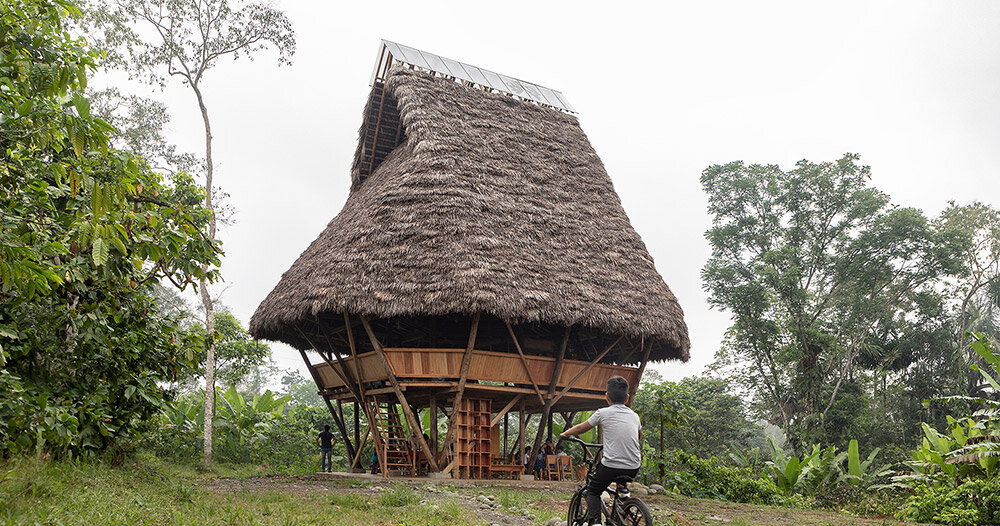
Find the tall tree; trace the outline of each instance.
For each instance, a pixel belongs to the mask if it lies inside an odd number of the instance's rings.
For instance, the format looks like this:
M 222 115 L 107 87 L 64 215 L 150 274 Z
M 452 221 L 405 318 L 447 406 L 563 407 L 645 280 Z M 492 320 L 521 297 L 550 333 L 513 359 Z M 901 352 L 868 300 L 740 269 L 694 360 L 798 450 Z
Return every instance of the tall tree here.
M 194 93 L 203 122 L 205 138 L 205 172 L 206 206 L 215 213 L 214 191 L 213 136 L 207 105 L 202 89 L 202 82 L 206 72 L 214 67 L 220 58 L 250 56 L 269 48 L 277 50 L 279 64 L 288 64 L 295 50 L 295 39 L 291 23 L 284 13 L 267 5 L 224 0 L 117 0 L 99 3 L 94 18 L 101 26 L 110 48 L 119 51 L 110 58 L 135 73 L 145 74 L 150 81 L 164 84 L 168 78 L 178 78 Z M 206 393 L 214 393 L 215 375 L 214 314 L 212 300 L 206 282 L 200 282 L 199 291 L 204 309 L 206 332 L 209 336 L 205 372 Z M 204 445 L 205 464 L 210 466 L 212 457 L 212 426 L 205 426 Z M 214 412 L 213 397 L 207 396 L 205 402 L 205 422 L 211 422 Z M 216 234 L 216 217 L 214 214 L 208 230 L 212 239 Z M 151 31 L 153 36 L 149 39 L 143 37 Z
M 954 281 L 952 294 L 959 302 L 955 332 L 956 346 L 962 350 L 968 364 L 985 365 L 968 344 L 965 336 L 970 327 L 970 321 L 974 321 L 975 329 L 989 331 L 998 320 L 994 319 L 995 291 L 1000 290 L 1000 212 L 989 205 L 977 202 L 962 206 L 950 201 L 948 208 L 942 212 L 938 220 L 941 227 L 961 229 L 969 233 L 971 239 L 962 254 L 967 271 L 964 275 Z M 969 374 L 968 379 L 968 396 L 980 396 L 981 377 L 977 374 Z
M 749 371 L 749 384 L 770 406 L 773 418 L 779 418 L 786 432 L 793 421 L 808 434 L 822 433 L 824 421 L 846 382 L 854 376 L 857 357 L 870 347 L 882 347 L 898 336 L 899 326 L 909 312 L 924 304 L 938 278 L 962 272 L 961 254 L 969 237 L 957 229 L 936 229 L 918 210 L 891 206 L 887 195 L 869 186 L 870 168 L 857 164 L 858 156 L 850 154 L 835 162 L 813 163 L 801 161 L 789 172 L 774 165 L 746 165 L 742 162 L 710 166 L 700 178 L 708 196 L 713 225 L 706 235 L 712 247 L 712 256 L 703 269 L 703 280 L 712 305 L 733 313 L 725 351 Z
M 152 294 L 153 284 L 163 279 L 181 288 L 199 279 L 213 280 L 218 262 L 217 244 L 205 236 L 210 215 L 202 205 L 204 195 L 192 177 L 180 174 L 168 182 L 131 154 L 113 148 L 115 129 L 90 112 L 90 101 L 83 91 L 101 53 L 82 39 L 71 38 L 66 25 L 81 12 L 68 0 L 13 0 L 0 3 L 0 316 L 0 456 L 29 449 L 74 454 L 94 452 L 128 436 L 157 411 L 167 394 L 161 386 L 189 363 L 174 319 L 157 314 Z

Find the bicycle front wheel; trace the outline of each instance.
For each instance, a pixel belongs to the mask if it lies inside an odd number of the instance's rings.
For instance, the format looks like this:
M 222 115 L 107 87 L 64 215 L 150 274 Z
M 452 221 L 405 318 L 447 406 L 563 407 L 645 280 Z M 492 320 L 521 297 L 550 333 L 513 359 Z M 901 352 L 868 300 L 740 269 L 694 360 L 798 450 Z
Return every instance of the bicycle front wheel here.
M 582 526 L 586 524 L 586 515 L 585 488 L 580 488 L 573 496 L 570 502 L 567 519 L 567 526 Z
M 629 498 L 622 501 L 620 514 L 621 526 L 654 526 L 652 515 L 647 505 L 641 500 L 634 498 Z

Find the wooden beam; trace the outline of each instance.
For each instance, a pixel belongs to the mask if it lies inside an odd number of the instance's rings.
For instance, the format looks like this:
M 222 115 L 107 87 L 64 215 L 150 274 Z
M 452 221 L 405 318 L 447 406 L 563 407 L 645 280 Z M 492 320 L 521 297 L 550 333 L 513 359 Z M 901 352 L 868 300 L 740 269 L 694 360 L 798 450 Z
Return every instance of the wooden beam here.
M 522 396 L 519 403 L 519 424 L 518 447 L 518 454 L 517 458 L 523 462 L 523 458 L 525 445 L 525 439 L 524 437 L 527 424 L 525 410 L 525 402 Z
M 361 440 L 360 435 L 360 410 L 359 403 L 356 399 L 353 406 L 353 416 L 354 432 L 355 444 L 360 444 Z
M 636 392 L 641 381 L 644 370 L 647 364 L 652 347 L 653 341 L 651 340 L 646 349 L 640 366 L 635 385 L 631 386 L 628 400 L 626 406 L 631 407 Z
M 345 371 L 341 370 L 336 366 L 326 357 L 315 343 L 296 325 L 295 328 L 299 333 L 317 353 L 326 364 L 330 366 L 331 370 L 343 381 L 345 385 L 357 399 L 360 399 L 360 394 L 356 392 L 353 384 L 344 374 Z M 314 377 L 319 385 L 320 383 L 320 379 L 318 375 Z
M 333 346 L 332 340 L 327 332 L 325 327 L 317 317 L 315 321 L 327 343 L 330 354 L 334 356 L 342 369 L 345 382 L 349 382 L 349 385 L 355 385 L 355 375 L 351 373 L 350 367 L 349 369 L 341 356 L 339 351 Z M 357 394 L 359 399 L 362 399 L 360 387 L 356 389 L 354 388 L 350 389 Z
M 561 373 L 570 335 L 571 327 L 567 325 L 557 358 L 555 367 L 549 384 L 548 397 L 550 398 L 554 395 L 556 388 L 558 379 Z
M 532 374 L 522 349 L 514 332 L 511 323 L 505 319 L 505 323 L 517 350 L 526 373 L 540 401 L 540 403 L 545 404 L 545 400 Z
M 348 456 L 353 456 L 355 452 L 345 425 L 341 418 L 339 418 L 337 413 L 329 399 L 330 398 L 324 397 L 323 398 L 342 437 L 344 439 L 345 447 Z
M 437 455 L 438 443 L 438 415 L 437 400 L 436 396 L 431 395 L 429 401 L 429 422 L 430 426 L 429 433 L 431 441 L 431 448 Z
M 449 418 L 449 422 L 444 444 L 447 449 L 452 442 L 456 431 L 457 418 L 460 405 L 463 397 L 468 375 L 468 371 L 471 365 L 472 355 L 476 340 L 481 313 L 477 312 L 473 317 L 466 349 L 463 358 L 462 366 L 461 366 L 457 392 L 454 400 L 452 412 Z
M 351 467 L 356 468 L 362 452 L 372 431 L 370 423 L 359 444 L 355 455 L 352 461 Z
M 554 404 L 567 393 L 576 382 L 581 377 L 592 368 L 609 352 L 625 337 L 621 335 L 615 342 L 600 354 L 573 378 L 559 394 L 553 399 L 552 403 Z
M 383 366 L 395 391 L 404 413 L 412 430 L 418 430 L 419 426 L 413 414 L 397 379 L 390 366 L 385 354 L 382 346 L 375 335 L 366 317 L 361 316 L 361 321 L 370 340 L 377 353 L 382 360 Z M 422 434 L 416 433 L 421 450 L 427 460 L 432 471 L 439 471 L 438 465 L 427 443 Z
M 512 407 L 518 402 L 519 402 L 523 395 L 518 394 L 491 420 L 490 427 L 492 427 L 498 423 L 501 418 L 505 416 Z
M 346 310 L 343 312 L 346 331 L 349 344 L 349 348 L 353 362 L 355 366 L 355 377 L 358 381 L 360 392 L 363 398 L 365 394 L 364 383 L 365 373 L 359 360 L 352 328 L 349 315 Z

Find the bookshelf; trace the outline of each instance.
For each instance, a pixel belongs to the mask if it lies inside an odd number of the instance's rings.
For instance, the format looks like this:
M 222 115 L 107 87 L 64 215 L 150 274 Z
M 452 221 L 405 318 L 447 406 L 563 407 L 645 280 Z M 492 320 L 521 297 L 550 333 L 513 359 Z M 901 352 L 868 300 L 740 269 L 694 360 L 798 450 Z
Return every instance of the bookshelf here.
M 491 442 L 491 401 L 486 399 L 463 399 L 458 410 L 457 435 L 457 460 L 458 478 L 473 479 L 489 479 L 491 474 L 492 453 Z

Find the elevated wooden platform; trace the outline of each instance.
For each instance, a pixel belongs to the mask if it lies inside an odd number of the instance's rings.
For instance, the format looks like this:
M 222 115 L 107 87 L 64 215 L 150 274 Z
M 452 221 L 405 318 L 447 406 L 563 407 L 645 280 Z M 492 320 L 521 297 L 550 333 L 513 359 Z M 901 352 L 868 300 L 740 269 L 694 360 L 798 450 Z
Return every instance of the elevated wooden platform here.
M 525 355 L 523 360 L 519 354 L 472 350 L 465 389 L 478 398 L 486 398 L 498 403 L 504 403 L 517 395 L 523 395 L 528 410 L 536 410 L 544 406 L 544 397 L 537 395 L 548 390 L 556 370 L 557 359 L 544 356 Z M 465 349 L 384 348 L 384 353 L 391 369 L 411 404 L 426 407 L 430 396 L 457 391 Z M 563 363 L 554 385 L 558 391 L 571 386 L 551 409 L 558 411 L 590 409 L 603 405 L 607 379 L 616 375 L 624 376 L 632 386 L 639 381 L 640 368 L 584 362 L 566 359 Z M 328 361 L 314 365 L 316 373 L 322 383 L 323 392 L 335 399 L 348 400 L 354 397 L 344 381 L 344 377 L 364 378 L 368 386 L 367 395 L 372 396 L 384 395 L 386 399 L 395 398 L 393 388 L 387 384 L 390 378 L 376 352 L 367 352 L 356 357 L 344 357 L 343 362 L 350 374 L 345 376 L 340 363 Z

